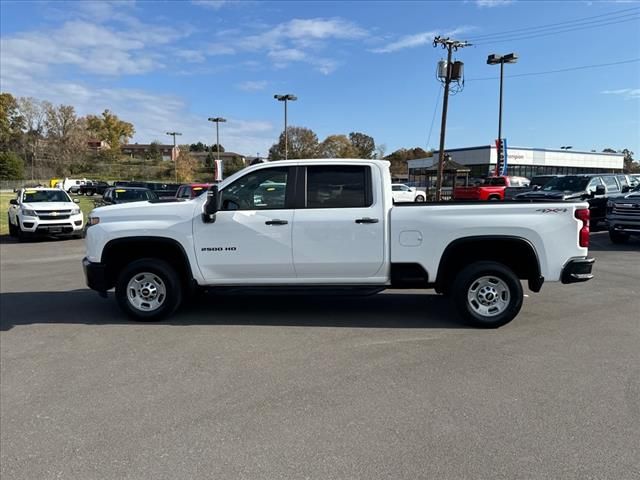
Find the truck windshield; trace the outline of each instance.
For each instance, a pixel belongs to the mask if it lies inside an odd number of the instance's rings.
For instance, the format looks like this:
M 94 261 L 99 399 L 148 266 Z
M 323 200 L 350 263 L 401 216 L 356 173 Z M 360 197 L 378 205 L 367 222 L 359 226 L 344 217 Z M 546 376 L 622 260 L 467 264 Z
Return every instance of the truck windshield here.
M 25 203 L 48 202 L 71 202 L 71 200 L 65 192 L 56 188 L 55 190 L 25 190 L 23 194 L 22 202 Z
M 575 192 L 584 191 L 589 183 L 590 178 L 586 177 L 568 176 L 563 177 L 558 177 L 545 184 L 541 191 L 554 191 Z

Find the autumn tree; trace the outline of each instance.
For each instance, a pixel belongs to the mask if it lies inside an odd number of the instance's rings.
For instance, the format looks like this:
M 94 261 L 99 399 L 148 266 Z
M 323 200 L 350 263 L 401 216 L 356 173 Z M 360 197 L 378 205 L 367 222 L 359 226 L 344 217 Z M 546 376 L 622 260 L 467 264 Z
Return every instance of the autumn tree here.
M 103 112 L 101 116 L 97 116 L 91 115 L 87 116 L 87 126 L 89 133 L 99 140 L 106 141 L 111 149 L 119 151 L 121 146 L 127 143 L 134 134 L 135 130 L 133 125 L 118 118 L 117 116 L 107 109 Z
M 375 144 L 374 139 L 370 136 L 363 133 L 357 132 L 351 132 L 349 135 L 349 139 L 352 145 L 356 152 L 356 157 L 358 158 L 369 159 L 374 157 L 375 149 Z
M 10 93 L 0 93 L 0 148 L 4 151 L 13 150 L 19 146 L 20 141 L 24 127 L 24 119 L 20 113 L 17 100 Z
M 384 157 L 387 160 L 391 162 L 390 172 L 394 175 L 406 175 L 408 172 L 408 165 L 406 161 L 421 158 L 425 158 L 433 156 L 433 152 L 428 152 L 420 147 L 414 147 L 416 148 L 409 149 L 401 148 Z
M 86 159 L 88 151 L 88 145 L 89 135 L 87 131 L 87 120 L 83 118 L 78 118 L 72 105 L 62 105 L 56 106 L 48 104 L 46 111 L 46 116 L 45 121 L 49 148 L 51 156 L 54 160 L 54 164 L 58 174 L 67 174 L 76 166 L 82 164 Z
M 287 128 L 288 146 L 288 158 L 294 159 L 317 158 L 319 151 L 319 144 L 317 135 L 310 129 L 303 127 L 297 127 L 293 126 Z M 272 146 L 269 151 L 269 159 L 274 160 L 285 159 L 285 133 L 282 132 L 277 143 Z
M 319 158 L 358 158 L 358 153 L 349 140 L 345 135 L 330 135 L 319 145 Z
M 22 159 L 14 152 L 0 152 L 0 180 L 19 180 L 24 178 L 24 164 Z
M 176 172 L 178 183 L 188 183 L 193 181 L 198 166 L 198 162 L 191 154 L 188 146 L 180 146 L 178 156 L 176 160 Z
M 620 153 L 624 155 L 623 164 L 623 169 L 624 173 L 640 173 L 640 164 L 633 159 L 634 152 L 626 148 L 621 150 L 617 150 L 610 148 L 603 149 L 603 153 Z

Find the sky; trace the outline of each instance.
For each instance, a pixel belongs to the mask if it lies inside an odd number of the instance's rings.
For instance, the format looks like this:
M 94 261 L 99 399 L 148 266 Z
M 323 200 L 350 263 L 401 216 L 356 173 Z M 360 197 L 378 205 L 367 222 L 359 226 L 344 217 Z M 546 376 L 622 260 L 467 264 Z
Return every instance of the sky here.
M 0 1 L 0 88 L 3 92 L 74 106 L 79 115 L 98 114 L 107 108 L 136 127 L 133 142 L 170 141 L 166 131 L 181 131 L 181 143 L 215 143 L 215 126 L 206 118 L 221 116 L 229 120 L 220 127 L 220 143 L 229 151 L 264 157 L 283 129 L 283 104 L 273 99 L 274 94 L 295 94 L 299 100 L 289 103 L 289 125 L 310 127 L 322 141 L 327 135 L 359 131 L 372 136 L 389 153 L 401 147 L 438 148 L 443 89 L 435 74 L 437 64 L 447 53 L 431 44 L 437 34 L 473 44 L 454 53 L 454 58 L 464 62 L 464 88 L 450 97 L 446 139 L 448 149 L 491 144 L 498 135 L 499 66 L 486 65 L 487 54 L 517 53 L 518 63 L 505 65 L 503 135 L 511 146 L 554 148 L 569 145 L 576 150 L 629 149 L 640 154 L 640 2 L 627 0 L 550 2 L 491 0 L 432 2 L 337 2 L 180 1 L 72 2 L 56 1 Z

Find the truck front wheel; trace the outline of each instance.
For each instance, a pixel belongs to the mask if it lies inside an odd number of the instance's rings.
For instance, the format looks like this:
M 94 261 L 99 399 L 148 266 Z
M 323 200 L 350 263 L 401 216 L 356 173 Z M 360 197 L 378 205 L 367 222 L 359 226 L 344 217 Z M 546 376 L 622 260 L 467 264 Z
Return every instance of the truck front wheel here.
M 471 264 L 459 272 L 454 281 L 451 296 L 458 311 L 465 321 L 474 326 L 482 328 L 497 328 L 510 322 L 520 311 L 523 301 L 523 290 L 519 279 L 510 268 L 498 262 L 482 261 Z
M 135 261 L 126 266 L 119 275 L 116 285 L 115 295 L 120 308 L 129 316 L 138 321 L 156 321 L 167 317 L 176 311 L 182 300 L 182 285 L 179 277 L 174 268 L 166 262 L 155 258 L 147 258 Z

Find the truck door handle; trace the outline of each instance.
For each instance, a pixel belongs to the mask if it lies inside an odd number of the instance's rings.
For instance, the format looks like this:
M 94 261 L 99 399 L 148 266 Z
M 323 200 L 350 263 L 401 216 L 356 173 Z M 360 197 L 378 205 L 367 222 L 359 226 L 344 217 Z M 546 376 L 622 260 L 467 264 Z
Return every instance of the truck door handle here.
M 287 225 L 289 221 L 285 220 L 273 219 L 275 220 L 270 220 L 265 222 L 266 225 Z
M 356 218 L 355 223 L 360 224 L 369 224 L 378 223 L 379 221 L 379 219 L 375 218 L 371 218 L 365 217 L 363 218 L 357 219 Z

